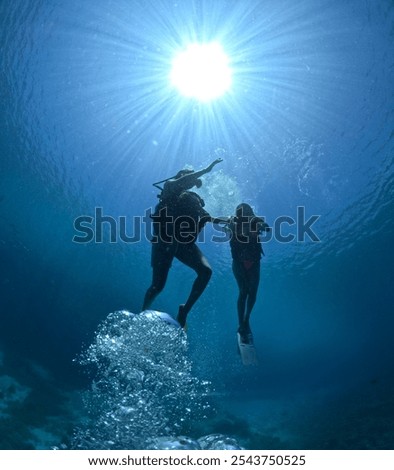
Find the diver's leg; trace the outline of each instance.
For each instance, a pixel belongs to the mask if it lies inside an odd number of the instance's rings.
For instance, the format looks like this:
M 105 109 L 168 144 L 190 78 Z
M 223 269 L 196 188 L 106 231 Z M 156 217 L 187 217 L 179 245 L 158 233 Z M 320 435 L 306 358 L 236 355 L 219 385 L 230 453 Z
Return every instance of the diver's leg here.
M 239 326 L 239 331 L 241 334 L 244 329 L 245 313 L 248 290 L 247 285 L 247 280 L 244 267 L 241 262 L 233 261 L 232 268 L 236 281 L 238 285 L 239 293 L 237 301 L 237 307 Z
M 260 279 L 260 261 L 254 263 L 252 267 L 247 271 L 248 287 L 248 292 L 246 309 L 245 318 L 245 324 L 248 330 L 250 331 L 249 321 L 251 313 L 256 301 L 257 295 Z
M 152 282 L 150 286 L 147 290 L 144 299 L 142 310 L 149 309 L 154 300 L 164 288 L 167 279 L 170 266 L 160 265 L 153 268 Z
M 182 327 L 185 325 L 187 316 L 193 306 L 205 289 L 212 275 L 212 270 L 208 261 L 194 242 L 193 244 L 180 245 L 177 252 L 176 257 L 178 259 L 187 266 L 193 269 L 197 273 L 197 277 L 194 282 L 189 296 L 185 304 L 180 306 L 178 316 L 178 321 Z
M 149 309 L 154 300 L 163 289 L 165 285 L 172 262 L 173 256 L 173 246 L 167 245 L 160 243 L 152 244 L 152 251 L 151 264 L 153 269 L 152 282 L 149 288 L 147 289 L 143 303 L 142 310 Z

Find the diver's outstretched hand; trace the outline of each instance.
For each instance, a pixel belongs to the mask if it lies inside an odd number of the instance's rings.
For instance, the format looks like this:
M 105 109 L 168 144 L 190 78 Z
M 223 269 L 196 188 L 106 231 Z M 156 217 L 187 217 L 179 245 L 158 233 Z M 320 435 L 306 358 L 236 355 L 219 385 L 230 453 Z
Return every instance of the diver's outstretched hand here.
M 218 158 L 210 164 L 208 168 L 209 168 L 209 171 L 211 171 L 215 165 L 223 161 L 223 159 L 222 158 Z

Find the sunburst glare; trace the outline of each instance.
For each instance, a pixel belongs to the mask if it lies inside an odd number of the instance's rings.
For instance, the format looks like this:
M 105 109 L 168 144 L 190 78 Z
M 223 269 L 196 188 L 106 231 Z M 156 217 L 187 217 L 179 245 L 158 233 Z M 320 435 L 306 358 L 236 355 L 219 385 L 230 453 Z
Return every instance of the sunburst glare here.
M 229 60 L 222 47 L 218 42 L 206 44 L 191 44 L 174 58 L 170 76 L 171 82 L 180 92 L 183 96 L 195 98 L 200 101 L 206 102 L 219 97 L 229 90 L 231 83 L 231 70 L 229 66 Z
M 218 146 L 231 152 L 236 147 L 238 153 L 261 162 L 263 149 L 272 149 L 288 135 L 295 135 L 307 125 L 324 128 L 335 91 L 333 73 L 340 73 L 337 63 L 333 64 L 335 48 L 329 37 L 321 37 L 321 12 L 312 4 L 295 8 L 290 0 L 279 4 L 273 0 L 262 6 L 259 2 L 182 2 L 171 4 L 159 1 L 136 2 L 131 9 L 127 2 L 122 2 L 110 14 L 105 4 L 100 4 L 95 14 L 96 22 L 89 28 L 76 25 L 71 39 L 66 25 L 58 30 L 59 40 L 52 50 L 53 66 L 46 75 L 45 96 L 50 97 L 54 117 L 47 116 L 49 128 L 59 109 L 68 108 L 76 129 L 84 128 L 83 135 L 68 125 L 63 132 L 72 134 L 67 139 L 93 140 L 93 144 L 87 144 L 94 160 L 103 148 L 111 148 L 111 158 L 102 156 L 108 164 L 95 172 L 96 178 L 105 178 L 119 167 L 134 175 L 139 171 L 144 172 L 155 160 L 155 169 L 161 174 L 174 171 L 185 162 L 196 167 L 203 164 Z M 78 93 L 69 85 L 60 93 L 51 74 L 64 77 L 64 83 L 78 83 Z M 316 54 L 317 38 L 325 43 Z M 66 60 L 60 62 L 56 59 L 62 53 Z M 43 102 L 39 95 L 34 102 Z

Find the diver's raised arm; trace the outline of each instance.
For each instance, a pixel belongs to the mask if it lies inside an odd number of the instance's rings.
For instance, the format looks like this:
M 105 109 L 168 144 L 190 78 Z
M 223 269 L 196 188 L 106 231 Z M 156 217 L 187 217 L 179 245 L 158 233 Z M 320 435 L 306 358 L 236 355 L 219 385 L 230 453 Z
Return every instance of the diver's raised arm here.
M 218 158 L 205 168 L 201 170 L 194 172 L 193 175 L 198 178 L 199 177 L 211 171 L 215 165 L 223 161 L 223 159 L 222 158 Z
M 170 184 L 173 189 L 178 188 L 181 190 L 189 189 L 196 185 L 197 185 L 197 181 L 199 177 L 211 171 L 215 165 L 223 161 L 224 159 L 218 158 L 205 168 L 194 172 L 188 173 L 174 180 L 167 181 L 167 184 Z

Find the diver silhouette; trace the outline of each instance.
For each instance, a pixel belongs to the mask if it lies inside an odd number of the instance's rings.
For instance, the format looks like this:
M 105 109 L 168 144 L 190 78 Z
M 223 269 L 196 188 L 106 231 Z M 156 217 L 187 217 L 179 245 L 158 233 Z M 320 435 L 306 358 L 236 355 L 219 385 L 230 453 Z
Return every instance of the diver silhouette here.
M 198 171 L 186 170 L 180 170 L 175 176 L 153 184 L 162 191 L 159 197 L 160 201 L 156 207 L 153 216 L 153 237 L 152 242 L 151 265 L 153 270 L 151 286 L 146 291 L 142 309 L 148 309 L 160 292 L 164 289 L 174 257 L 195 271 L 197 275 L 188 298 L 185 303 L 179 306 L 177 320 L 181 326 L 185 327 L 187 316 L 193 306 L 205 289 L 212 275 L 212 270 L 207 259 L 196 244 L 197 237 L 207 222 L 220 223 L 227 223 L 229 219 L 221 219 L 213 217 L 204 209 L 204 202 L 201 197 L 190 189 L 194 187 L 201 187 L 202 183 L 200 177 L 211 171 L 216 164 L 220 163 L 222 159 L 218 158 L 205 168 Z M 159 183 L 165 183 L 163 188 L 159 187 Z
M 260 262 L 263 251 L 260 239 L 260 234 L 264 231 L 270 230 L 264 219 L 256 216 L 251 206 L 245 203 L 237 205 L 235 216 L 232 217 L 228 226 L 230 234 L 230 244 L 232 259 L 232 269 L 238 286 L 239 292 L 237 303 L 238 320 L 239 324 L 238 332 L 243 343 L 249 344 L 253 343 L 253 338 L 249 322 L 252 310 L 255 304 L 260 280 Z

